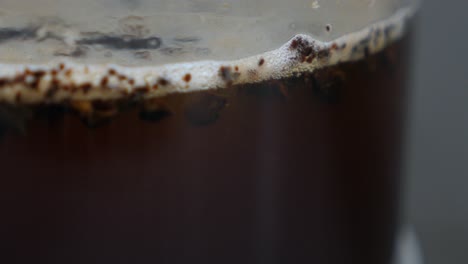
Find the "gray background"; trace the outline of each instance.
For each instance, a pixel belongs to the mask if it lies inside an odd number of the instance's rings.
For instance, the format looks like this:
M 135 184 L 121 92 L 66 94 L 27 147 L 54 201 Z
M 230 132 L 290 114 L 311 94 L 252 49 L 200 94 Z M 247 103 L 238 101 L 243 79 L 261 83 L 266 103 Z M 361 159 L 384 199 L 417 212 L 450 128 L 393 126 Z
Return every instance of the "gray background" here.
M 407 153 L 407 173 L 408 177 L 406 210 L 409 221 L 415 228 L 421 241 L 425 256 L 425 264 L 447 264 L 468 263 L 468 62 L 468 1 L 460 0 L 425 0 L 419 18 L 415 47 L 413 89 L 412 94 L 409 145 Z

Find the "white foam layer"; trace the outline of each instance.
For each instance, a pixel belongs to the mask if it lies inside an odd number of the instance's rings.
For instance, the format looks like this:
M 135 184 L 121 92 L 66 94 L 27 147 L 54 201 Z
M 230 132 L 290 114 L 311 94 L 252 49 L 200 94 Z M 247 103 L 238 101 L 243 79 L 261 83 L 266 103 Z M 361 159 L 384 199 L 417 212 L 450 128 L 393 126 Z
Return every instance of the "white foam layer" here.
M 224 88 L 231 85 L 260 82 L 265 80 L 289 77 L 302 72 L 312 72 L 317 69 L 333 65 L 342 62 L 358 60 L 381 50 L 391 43 L 401 38 L 405 32 L 408 21 L 413 15 L 416 7 L 403 7 L 388 18 L 357 31 L 346 34 L 331 41 L 321 41 L 311 35 L 299 34 L 277 49 L 257 55 L 235 60 L 222 61 L 218 60 L 195 61 L 183 63 L 171 63 L 155 66 L 125 66 L 118 64 L 85 62 L 81 63 L 76 60 L 66 59 L 54 60 L 47 63 L 0 63 L 0 100 L 15 103 L 59 102 L 67 100 L 115 99 L 135 95 L 145 98 L 159 97 L 172 93 L 183 93 L 216 88 Z
M 7 63 L 45 63 L 55 58 L 67 56 L 72 57 L 74 62 L 85 63 L 112 63 L 128 66 L 153 66 L 173 63 L 206 60 L 233 60 L 248 57 L 278 48 L 296 34 L 307 34 L 321 41 L 329 41 L 361 29 L 373 23 L 386 19 L 403 5 L 403 0 L 216 0 L 21 0 L 2 0 L 0 7 L 0 61 Z M 143 40 L 155 37 L 161 41 L 159 46 L 151 48 L 146 47 L 130 48 L 126 40 Z M 101 42 L 107 38 L 107 43 Z

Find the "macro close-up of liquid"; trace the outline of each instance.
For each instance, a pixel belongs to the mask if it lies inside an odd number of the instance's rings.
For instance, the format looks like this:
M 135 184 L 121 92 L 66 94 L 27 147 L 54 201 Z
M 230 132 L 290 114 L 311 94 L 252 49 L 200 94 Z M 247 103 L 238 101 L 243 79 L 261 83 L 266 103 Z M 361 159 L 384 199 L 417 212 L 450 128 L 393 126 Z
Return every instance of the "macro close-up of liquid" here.
M 406 121 L 410 51 L 416 1 L 304 1 L 230 1 L 198 0 L 157 1 L 143 0 L 57 0 L 17 1 L 3 0 L 0 5 L 0 157 L 2 161 L 0 181 L 0 242 L 2 263 L 262 263 L 397 264 L 398 241 L 403 229 L 400 211 L 404 133 Z

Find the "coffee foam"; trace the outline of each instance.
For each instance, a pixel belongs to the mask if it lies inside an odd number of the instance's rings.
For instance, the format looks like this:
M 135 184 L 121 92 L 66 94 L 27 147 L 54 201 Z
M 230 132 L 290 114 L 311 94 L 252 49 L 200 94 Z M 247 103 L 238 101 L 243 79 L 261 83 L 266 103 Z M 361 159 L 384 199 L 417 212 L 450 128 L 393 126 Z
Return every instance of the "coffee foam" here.
M 160 97 L 172 93 L 183 93 L 218 88 L 225 88 L 232 85 L 261 82 L 266 80 L 283 78 L 344 62 L 358 60 L 370 54 L 376 53 L 403 36 L 409 19 L 413 16 L 415 6 L 401 7 L 390 16 L 371 24 L 363 29 L 344 34 L 331 40 L 311 34 L 297 34 L 278 49 L 269 48 L 275 42 L 269 37 L 260 38 L 259 43 L 240 43 L 240 47 L 256 46 L 271 50 L 263 53 L 255 50 L 249 50 L 243 53 L 238 51 L 238 47 L 233 46 L 235 51 L 229 53 L 229 48 L 215 53 L 215 58 L 227 57 L 228 60 L 211 59 L 203 60 L 195 55 L 181 58 L 183 62 L 177 62 L 177 57 L 161 62 L 136 65 L 118 58 L 111 63 L 91 58 L 85 60 L 78 58 L 54 58 L 37 56 L 31 59 L 22 58 L 20 62 L 10 59 L 0 58 L 5 63 L 0 63 L 0 100 L 12 103 L 56 103 L 68 100 L 114 99 L 137 96 L 144 98 Z M 49 28 L 35 29 L 32 43 L 36 43 L 39 35 L 45 36 L 50 35 L 75 48 L 76 44 L 83 36 L 76 32 L 71 26 L 58 23 L 45 23 Z M 141 17 L 133 17 L 136 27 L 130 27 L 130 31 L 139 29 L 138 24 Z M 148 32 L 140 32 L 139 39 L 147 39 L 152 35 Z M 195 38 L 179 38 L 180 42 L 195 42 Z M 210 43 L 209 47 L 225 46 L 221 43 Z M 335 30 L 333 24 L 325 28 L 329 30 Z M 229 21 L 230 17 L 223 17 L 222 21 Z M 313 8 L 317 8 L 318 3 L 310 5 Z M 270 44 L 261 45 L 264 40 Z M 258 55 L 244 56 L 253 53 Z M 32 63 L 23 63 L 30 60 Z M 166 42 L 163 37 L 162 42 Z

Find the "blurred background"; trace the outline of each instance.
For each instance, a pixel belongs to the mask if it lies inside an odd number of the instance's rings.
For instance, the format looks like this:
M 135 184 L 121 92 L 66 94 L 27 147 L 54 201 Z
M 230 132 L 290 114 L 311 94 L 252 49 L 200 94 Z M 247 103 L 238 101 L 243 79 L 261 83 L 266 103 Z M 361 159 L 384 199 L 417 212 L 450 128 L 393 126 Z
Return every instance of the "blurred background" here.
M 468 62 L 468 1 L 458 0 L 441 1 L 437 0 L 425 0 L 419 18 L 415 49 L 413 89 L 411 108 L 411 123 L 407 170 L 408 180 L 406 213 L 411 224 L 415 226 L 423 248 L 426 264 L 445 264 L 468 263 Z

